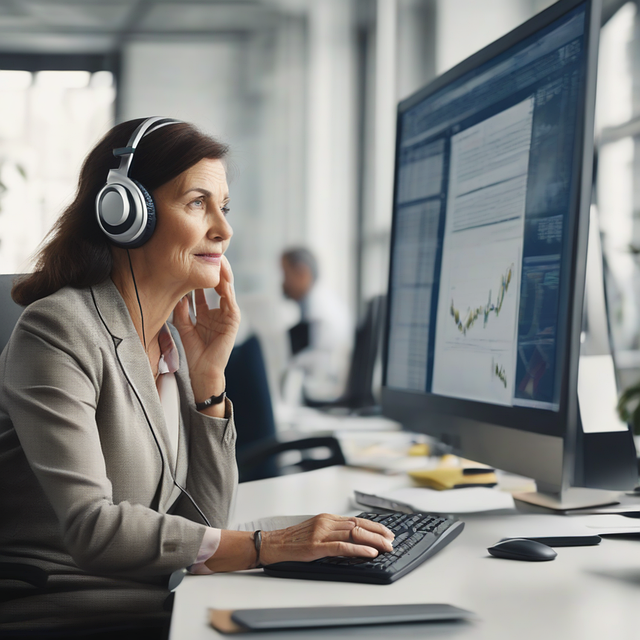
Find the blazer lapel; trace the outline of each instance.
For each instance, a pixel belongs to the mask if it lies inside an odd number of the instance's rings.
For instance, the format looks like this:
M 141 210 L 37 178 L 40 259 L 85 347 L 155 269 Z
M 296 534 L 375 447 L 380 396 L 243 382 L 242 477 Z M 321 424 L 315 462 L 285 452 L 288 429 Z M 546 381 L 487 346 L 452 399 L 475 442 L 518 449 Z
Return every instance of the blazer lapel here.
M 170 444 L 164 414 L 146 354 L 133 324 L 124 300 L 110 278 L 102 284 L 93 286 L 92 289 L 97 308 L 107 329 L 113 338 L 116 352 L 124 373 L 145 414 L 151 432 L 157 443 L 162 461 L 162 475 L 159 491 L 158 510 L 165 511 L 174 486 L 173 479 L 169 465 L 169 456 Z

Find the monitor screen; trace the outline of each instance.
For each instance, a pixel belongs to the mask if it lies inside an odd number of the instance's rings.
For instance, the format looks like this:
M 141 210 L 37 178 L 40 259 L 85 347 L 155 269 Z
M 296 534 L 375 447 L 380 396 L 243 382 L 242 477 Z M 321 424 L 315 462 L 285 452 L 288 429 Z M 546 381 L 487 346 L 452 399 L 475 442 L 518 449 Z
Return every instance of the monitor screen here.
M 572 209 L 582 166 L 582 155 L 577 153 L 586 71 L 586 3 L 581 3 L 543 28 L 443 86 L 399 108 L 398 130 L 385 384 L 389 388 L 499 406 L 533 408 L 556 413 L 560 407 L 563 358 L 559 352 L 570 299 L 561 285 L 571 271 L 572 247 L 570 232 Z
M 637 482 L 637 463 L 631 430 L 614 418 L 615 384 L 610 408 L 599 383 L 585 397 L 586 384 L 609 372 L 581 356 L 581 336 L 593 161 L 593 130 L 600 7 L 597 0 L 561 0 L 400 103 L 398 110 L 393 215 L 382 394 L 382 412 L 410 429 L 437 437 L 463 456 L 535 479 L 539 491 L 530 501 L 555 508 L 572 508 L 609 500 L 609 496 L 594 496 L 590 489 L 625 490 Z M 613 420 L 597 417 L 593 406 L 609 406 Z

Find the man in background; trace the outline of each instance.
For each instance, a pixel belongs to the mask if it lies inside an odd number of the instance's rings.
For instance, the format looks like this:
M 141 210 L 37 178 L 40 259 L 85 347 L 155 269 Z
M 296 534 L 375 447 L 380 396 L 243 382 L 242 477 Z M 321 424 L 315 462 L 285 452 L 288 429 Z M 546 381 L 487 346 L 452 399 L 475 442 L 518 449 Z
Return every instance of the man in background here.
M 300 311 L 300 322 L 289 330 L 291 353 L 290 370 L 303 371 L 303 396 L 309 400 L 324 401 L 334 400 L 344 392 L 347 378 L 353 337 L 353 328 L 349 312 L 338 296 L 318 283 L 318 267 L 316 258 L 308 248 L 301 247 L 288 249 L 281 256 L 284 295 L 298 304 Z

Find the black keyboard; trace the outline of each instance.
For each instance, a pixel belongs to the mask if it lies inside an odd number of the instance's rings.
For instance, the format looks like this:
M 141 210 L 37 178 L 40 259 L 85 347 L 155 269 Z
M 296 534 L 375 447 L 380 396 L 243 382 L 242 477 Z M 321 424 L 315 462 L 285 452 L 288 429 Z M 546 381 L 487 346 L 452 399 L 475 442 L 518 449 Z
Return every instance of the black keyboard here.
M 310 562 L 282 562 L 265 566 L 264 570 L 268 575 L 292 578 L 387 584 L 395 581 L 414 569 L 445 546 L 459 535 L 464 527 L 464 523 L 457 519 L 420 513 L 416 514 L 394 513 L 389 514 L 361 513 L 358 517 L 382 523 L 394 533 L 393 552 L 380 553 L 375 559 L 346 557 L 328 557 Z

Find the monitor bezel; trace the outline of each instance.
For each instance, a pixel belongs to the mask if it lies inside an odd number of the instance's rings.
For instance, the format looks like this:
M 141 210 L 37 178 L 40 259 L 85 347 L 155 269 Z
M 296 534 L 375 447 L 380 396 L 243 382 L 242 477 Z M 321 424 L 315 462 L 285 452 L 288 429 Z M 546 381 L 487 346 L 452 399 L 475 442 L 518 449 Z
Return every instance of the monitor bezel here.
M 389 340 L 391 305 L 387 306 L 383 352 L 383 380 L 381 397 L 384 415 L 399 420 L 409 428 L 442 437 L 476 425 L 491 425 L 565 439 L 574 435 L 578 417 L 576 390 L 582 316 L 593 159 L 593 136 L 597 63 L 597 50 L 601 11 L 600 0 L 561 0 L 555 4 L 460 63 L 399 104 L 397 114 L 397 128 L 393 200 L 393 218 L 388 278 L 390 302 L 392 294 L 391 283 L 394 264 L 393 250 L 395 239 L 401 119 L 405 112 L 431 95 L 515 46 L 581 5 L 585 6 L 585 50 L 584 73 L 580 103 L 585 105 L 577 114 L 575 152 L 569 213 L 564 241 L 569 267 L 562 271 L 560 295 L 568 297 L 572 302 L 560 312 L 558 325 L 557 374 L 561 379 L 558 410 L 515 406 L 504 406 L 422 392 L 403 390 L 387 386 Z

